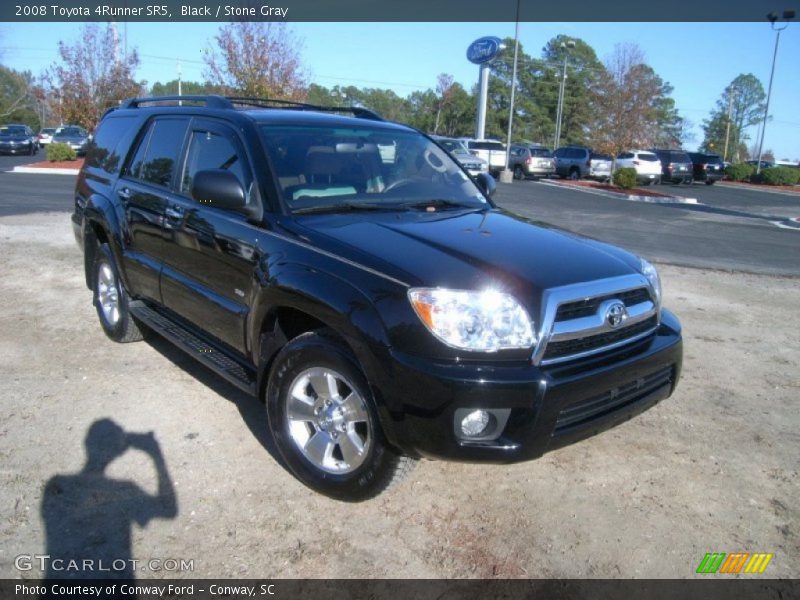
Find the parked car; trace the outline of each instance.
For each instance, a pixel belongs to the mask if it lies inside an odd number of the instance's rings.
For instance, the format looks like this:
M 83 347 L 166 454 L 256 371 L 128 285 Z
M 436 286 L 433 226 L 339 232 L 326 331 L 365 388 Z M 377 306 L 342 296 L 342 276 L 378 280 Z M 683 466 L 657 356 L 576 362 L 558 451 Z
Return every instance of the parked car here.
M 505 144 L 497 140 L 483 139 L 483 140 L 464 138 L 461 140 L 464 141 L 468 149 L 472 154 L 481 158 L 487 162 L 490 171 L 495 177 L 506 168 L 507 158 L 507 154 Z
M 774 163 L 770 161 L 765 160 L 761 160 L 761 167 L 762 169 L 766 168 L 770 168 L 774 166 Z M 748 160 L 744 163 L 754 166 L 757 166 L 759 162 L 758 160 Z
M 611 179 L 611 173 L 613 161 L 613 157 L 607 154 L 591 152 L 590 157 L 590 169 L 588 177 L 600 181 L 607 181 Z
M 637 182 L 649 184 L 656 183 L 660 180 L 662 172 L 662 165 L 657 155 L 651 151 L 641 150 L 631 150 L 620 153 L 617 157 L 616 164 L 616 168 L 632 168 L 636 170 L 637 178 Z
M 580 179 L 589 176 L 591 168 L 591 150 L 585 147 L 579 146 L 567 146 L 558 148 L 554 153 L 555 167 L 555 173 L 563 178 Z
M 440 136 L 430 136 L 442 147 L 469 173 L 474 176 L 482 172 L 488 172 L 489 168 L 487 161 L 469 152 L 463 141 L 455 138 L 451 138 Z
M 671 395 L 678 382 L 682 360 L 681 323 L 662 304 L 661 284 L 656 269 L 644 259 L 614 246 L 543 226 L 496 207 L 491 200 L 496 184 L 487 172 L 470 179 L 445 150 L 411 127 L 385 121 L 369 110 L 271 104 L 266 100 L 207 97 L 188 107 L 178 96 L 128 100 L 104 115 L 75 184 L 72 225 L 83 256 L 80 262 L 102 330 L 114 342 L 141 340 L 144 325 L 237 387 L 267 403 L 264 425 L 287 466 L 306 486 L 340 500 L 357 501 L 375 496 L 405 475 L 419 457 L 498 463 L 528 460 L 623 422 Z M 133 375 L 120 390 L 119 403 L 131 404 L 137 393 Z M 125 377 L 127 358 L 114 351 L 106 355 Z
M 83 128 L 76 126 L 65 126 L 52 136 L 52 143 L 61 143 L 69 145 L 79 156 L 83 156 L 86 152 L 90 140 L 90 136 Z
M 11 124 L 0 127 L 0 153 L 9 154 L 22 154 L 35 155 L 38 151 L 38 144 L 32 130 L 29 126 L 22 124 Z
M 547 177 L 551 175 L 555 172 L 555 165 L 552 151 L 545 147 L 541 146 L 534 146 L 518 144 L 512 144 L 510 152 L 510 168 L 513 172 L 514 178 L 520 180 L 530 177 Z
M 42 128 L 37 136 L 37 140 L 40 147 L 46 146 L 52 142 L 52 138 L 57 132 L 58 128 L 52 127 L 54 128 Z
M 692 183 L 693 179 L 693 172 L 692 161 L 688 154 L 683 150 L 663 149 L 651 149 L 657 155 L 661 163 L 661 182 L 672 183 Z
M 718 155 L 695 152 L 688 153 L 693 165 L 693 181 L 703 181 L 707 185 L 711 185 L 717 181 L 721 180 L 724 174 L 724 167 L 723 162 Z

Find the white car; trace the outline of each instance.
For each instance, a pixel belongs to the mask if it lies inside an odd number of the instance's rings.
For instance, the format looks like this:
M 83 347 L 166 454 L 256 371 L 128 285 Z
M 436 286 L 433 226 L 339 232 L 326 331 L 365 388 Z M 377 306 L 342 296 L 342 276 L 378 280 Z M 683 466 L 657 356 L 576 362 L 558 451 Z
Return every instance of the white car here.
M 506 168 L 508 159 L 506 149 L 504 144 L 498 140 L 484 139 L 473 139 L 467 138 L 463 140 L 471 154 L 479 157 L 488 163 L 490 172 L 495 176 Z
M 57 128 L 42 128 L 37 137 L 39 146 L 44 146 L 49 144 L 52 142 L 52 138 L 57 132 Z
M 639 150 L 631 150 L 620 153 L 617 157 L 616 169 L 626 167 L 635 169 L 637 174 L 637 181 L 649 184 L 660 181 L 662 169 L 661 163 L 657 155 L 651 151 Z

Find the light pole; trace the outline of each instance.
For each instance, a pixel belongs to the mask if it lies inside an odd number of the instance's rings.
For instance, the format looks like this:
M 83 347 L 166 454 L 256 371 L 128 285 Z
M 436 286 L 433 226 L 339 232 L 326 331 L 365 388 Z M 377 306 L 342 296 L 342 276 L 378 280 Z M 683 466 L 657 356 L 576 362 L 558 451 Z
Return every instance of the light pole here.
M 560 47 L 564 53 L 563 69 L 558 101 L 556 123 L 556 130 L 554 144 L 554 149 L 558 148 L 560 143 L 563 111 L 563 106 L 565 90 L 565 85 L 567 76 L 566 72 L 568 55 L 568 48 L 574 48 L 576 43 L 572 40 L 565 42 L 561 42 Z
M 782 27 L 775 27 L 779 17 L 778 13 L 772 12 L 767 15 L 767 19 L 770 21 L 772 29 L 776 32 L 776 37 L 769 83 L 767 98 L 761 132 L 759 146 L 759 150 L 756 174 L 760 174 L 764 138 L 773 82 L 776 59 L 781 32 L 788 27 L 788 21 L 795 17 L 795 10 L 783 10 L 783 19 L 787 23 Z
M 726 133 L 723 158 L 723 162 L 727 160 L 727 156 L 729 144 L 730 128 L 731 124 L 732 112 L 733 100 L 735 95 L 737 91 L 736 88 L 730 88 L 729 95 L 729 103 L 727 116 Z
M 510 99 L 508 128 L 507 132 L 506 155 L 505 167 L 500 179 L 503 183 L 510 183 L 513 179 L 513 175 L 510 169 L 511 143 L 514 105 L 517 74 L 518 48 L 519 44 L 518 40 L 519 34 L 519 13 L 521 0 L 517 0 L 516 10 L 515 33 L 515 44 L 513 60 Z

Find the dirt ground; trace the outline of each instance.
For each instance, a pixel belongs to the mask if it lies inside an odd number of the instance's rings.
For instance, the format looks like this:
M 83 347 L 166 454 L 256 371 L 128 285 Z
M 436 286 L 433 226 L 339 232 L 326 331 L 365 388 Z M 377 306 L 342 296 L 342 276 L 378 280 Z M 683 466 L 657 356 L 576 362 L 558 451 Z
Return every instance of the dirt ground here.
M 114 344 L 103 335 L 82 277 L 82 257 L 72 237 L 67 213 L 0 218 L 0 466 L 0 577 L 39 577 L 39 570 L 19 571 L 14 557 L 47 553 L 42 507 L 46 482 L 55 475 L 76 473 L 84 467 L 86 433 L 96 420 L 107 417 L 129 432 L 155 432 L 174 490 L 178 514 L 150 519 L 139 514 L 93 515 L 91 508 L 65 504 L 63 510 L 77 510 L 131 534 L 131 557 L 194 560 L 194 572 L 136 572 L 141 577 L 637 577 L 690 578 L 706 552 L 771 552 L 775 555 L 764 576 L 800 578 L 800 516 L 798 474 L 800 459 L 800 284 L 794 279 L 661 267 L 667 303 L 683 320 L 686 362 L 677 394 L 632 421 L 582 443 L 556 451 L 536 461 L 510 466 L 473 465 L 423 461 L 398 488 L 367 503 L 352 505 L 331 501 L 304 488 L 272 457 L 264 408 L 160 340 L 123 345 Z M 153 459 L 143 452 L 131 449 L 109 465 L 108 478 L 131 480 L 150 494 L 156 494 L 157 480 Z M 58 502 L 59 486 L 47 488 Z

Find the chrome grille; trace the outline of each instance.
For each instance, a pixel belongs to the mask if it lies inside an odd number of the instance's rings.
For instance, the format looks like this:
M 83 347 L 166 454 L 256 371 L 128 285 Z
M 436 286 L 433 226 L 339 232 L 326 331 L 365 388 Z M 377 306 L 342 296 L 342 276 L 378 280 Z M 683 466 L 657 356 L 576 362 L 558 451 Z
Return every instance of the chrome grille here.
M 532 357 L 534 364 L 546 365 L 566 362 L 606 352 L 646 338 L 654 334 L 659 324 L 658 308 L 646 279 L 643 275 L 636 274 L 546 290 L 543 299 L 543 313 L 540 317 L 539 343 Z M 624 305 L 624 317 L 621 323 L 611 313 L 619 310 L 619 303 Z

